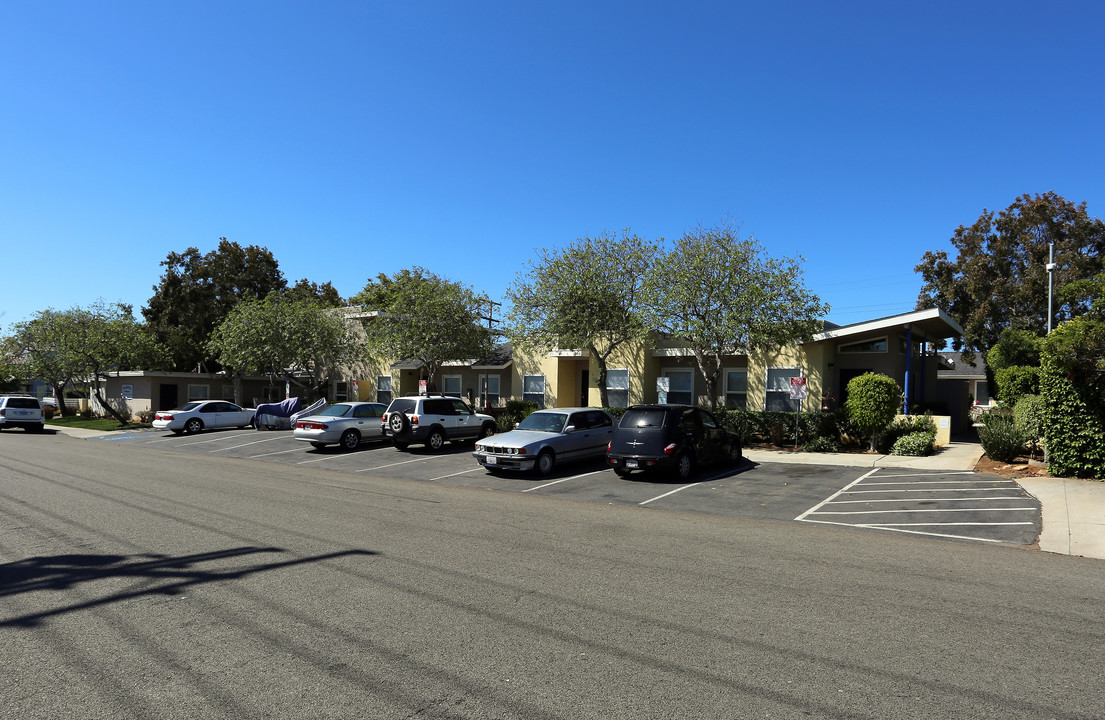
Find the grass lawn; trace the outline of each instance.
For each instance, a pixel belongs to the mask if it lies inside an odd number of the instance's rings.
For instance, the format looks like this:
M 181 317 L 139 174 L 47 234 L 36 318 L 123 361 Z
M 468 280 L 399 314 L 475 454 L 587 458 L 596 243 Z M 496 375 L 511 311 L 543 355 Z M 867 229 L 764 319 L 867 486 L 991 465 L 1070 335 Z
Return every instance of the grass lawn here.
M 124 429 L 137 429 L 153 427 L 148 424 L 131 422 L 121 427 L 118 422 L 112 418 L 83 418 L 79 416 L 66 417 L 56 416 L 46 421 L 47 425 L 70 427 L 104 431 L 110 431 Z

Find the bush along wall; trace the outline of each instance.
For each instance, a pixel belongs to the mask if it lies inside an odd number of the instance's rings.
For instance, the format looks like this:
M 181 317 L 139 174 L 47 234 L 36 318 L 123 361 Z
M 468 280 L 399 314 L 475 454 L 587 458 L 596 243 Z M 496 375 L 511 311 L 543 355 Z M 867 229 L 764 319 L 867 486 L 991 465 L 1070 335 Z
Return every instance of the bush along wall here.
M 1045 443 L 1048 450 L 1048 470 L 1051 475 L 1062 477 L 1105 479 L 1105 416 L 1095 410 L 1069 376 L 1045 351 L 1040 376 L 1040 389 L 1045 401 L 1046 430 Z

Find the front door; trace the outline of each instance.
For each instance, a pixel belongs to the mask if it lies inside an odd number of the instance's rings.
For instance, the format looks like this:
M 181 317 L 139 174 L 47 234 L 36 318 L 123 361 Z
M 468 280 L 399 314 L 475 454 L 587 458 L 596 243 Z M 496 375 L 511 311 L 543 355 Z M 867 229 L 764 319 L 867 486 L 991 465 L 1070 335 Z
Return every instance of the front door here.
M 178 384 L 161 383 L 159 387 L 158 405 L 157 410 L 169 410 L 178 408 Z
M 584 368 L 581 372 L 580 383 L 580 396 L 579 407 L 585 407 L 589 406 L 589 370 Z

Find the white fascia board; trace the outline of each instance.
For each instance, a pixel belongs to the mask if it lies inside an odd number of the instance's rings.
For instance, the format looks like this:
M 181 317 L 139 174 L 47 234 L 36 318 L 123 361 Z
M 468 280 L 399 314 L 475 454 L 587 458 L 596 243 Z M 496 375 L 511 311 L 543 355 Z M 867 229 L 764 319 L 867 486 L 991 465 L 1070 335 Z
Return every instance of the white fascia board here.
M 550 351 L 549 356 L 552 357 L 581 357 L 585 354 L 583 350 L 571 350 L 557 349 Z
M 851 336 L 928 320 L 938 319 L 944 322 L 957 333 L 961 336 L 966 332 L 949 316 L 938 308 L 926 309 L 852 325 L 827 330 L 814 335 L 814 341 L 818 341 Z

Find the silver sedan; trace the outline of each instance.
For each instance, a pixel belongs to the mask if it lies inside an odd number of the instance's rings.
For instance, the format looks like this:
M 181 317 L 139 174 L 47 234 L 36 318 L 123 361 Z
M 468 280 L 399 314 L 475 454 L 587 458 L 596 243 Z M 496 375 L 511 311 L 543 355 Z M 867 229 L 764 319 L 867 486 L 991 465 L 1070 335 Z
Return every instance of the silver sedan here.
M 387 408 L 385 404 L 366 402 L 343 402 L 332 405 L 316 415 L 298 419 L 293 430 L 294 439 L 310 442 L 315 448 L 321 448 L 336 443 L 346 450 L 356 449 L 361 442 L 373 440 L 380 441 L 385 440 L 380 420 Z
M 477 442 L 474 456 L 478 463 L 491 472 L 503 470 L 522 471 L 534 471 L 542 475 L 548 474 L 556 465 L 566 462 L 603 457 L 613 433 L 614 423 L 612 417 L 601 409 L 576 407 L 540 410 L 534 412 L 521 421 L 514 430 L 503 434 L 490 436 Z

